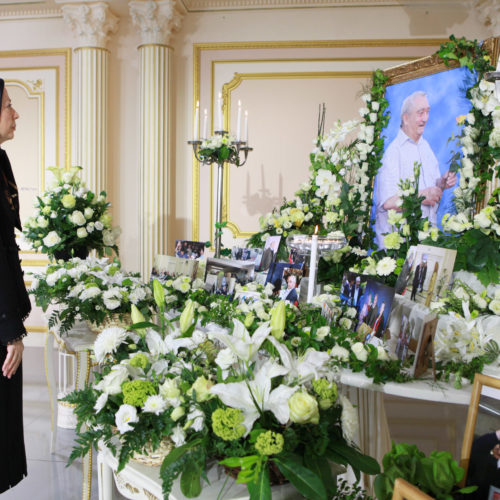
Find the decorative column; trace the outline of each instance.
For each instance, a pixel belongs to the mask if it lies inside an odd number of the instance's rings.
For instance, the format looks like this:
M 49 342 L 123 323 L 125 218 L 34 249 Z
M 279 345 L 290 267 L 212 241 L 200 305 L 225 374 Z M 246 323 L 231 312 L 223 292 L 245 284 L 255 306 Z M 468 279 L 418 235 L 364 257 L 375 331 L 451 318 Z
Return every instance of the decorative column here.
M 109 53 L 105 47 L 110 33 L 116 33 L 119 18 L 113 15 L 106 3 L 99 2 L 90 4 L 70 5 L 65 5 L 61 7 L 65 21 L 71 26 L 78 40 L 78 44 L 75 50 L 78 70 L 78 87 L 77 91 L 78 113 L 76 155 L 77 164 L 83 167 L 83 178 L 89 188 L 98 194 L 107 187 L 107 118 L 108 96 L 108 65 Z
M 142 1 L 129 1 L 130 13 L 134 24 L 140 29 L 141 43 L 138 48 L 140 56 L 140 236 L 140 269 L 144 279 L 149 279 L 155 254 L 167 254 L 166 244 L 167 240 L 168 198 L 172 153 L 172 128 L 171 124 L 172 112 L 172 48 L 168 46 L 172 32 L 180 27 L 181 14 L 176 10 L 176 0 Z

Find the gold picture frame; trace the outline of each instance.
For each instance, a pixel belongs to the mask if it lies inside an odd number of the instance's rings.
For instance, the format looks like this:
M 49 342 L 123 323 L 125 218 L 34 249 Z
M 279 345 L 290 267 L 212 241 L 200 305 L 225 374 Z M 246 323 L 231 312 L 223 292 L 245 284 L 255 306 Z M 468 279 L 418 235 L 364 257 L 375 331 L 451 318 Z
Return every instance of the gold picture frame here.
M 470 403 L 468 411 L 464 436 L 460 458 L 460 466 L 466 471 L 463 479 L 458 485 L 463 488 L 466 484 L 471 452 L 474 439 L 474 433 L 476 428 L 477 418 L 481 394 L 484 386 L 500 390 L 500 379 L 482 374 L 476 373 L 474 379 Z
M 432 497 L 423 492 L 418 488 L 405 480 L 401 478 L 397 478 L 394 485 L 394 490 L 392 500 L 434 500 Z

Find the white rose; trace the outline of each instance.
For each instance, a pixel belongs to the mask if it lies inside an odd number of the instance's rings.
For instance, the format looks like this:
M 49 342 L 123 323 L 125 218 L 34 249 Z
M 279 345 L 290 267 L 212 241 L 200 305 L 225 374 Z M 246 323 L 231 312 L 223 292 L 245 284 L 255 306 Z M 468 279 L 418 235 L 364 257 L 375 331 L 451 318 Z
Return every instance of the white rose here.
M 499 315 L 500 315 L 500 301 L 499 299 L 495 299 L 491 301 L 489 305 L 489 308 L 494 314 Z
M 331 349 L 330 356 L 333 358 L 338 358 L 342 361 L 348 361 L 349 359 L 349 351 L 346 349 L 338 345 L 336 345 Z
M 88 234 L 85 228 L 83 227 L 81 227 L 77 229 L 77 237 L 82 238 L 84 238 L 88 236 Z
M 476 294 L 472 298 L 473 302 L 481 309 L 486 309 L 488 305 L 487 301 L 482 297 L 481 296 Z
M 123 365 L 114 365 L 111 370 L 95 387 L 98 390 L 106 393 L 109 395 L 116 395 L 121 393 L 121 386 L 124 381 L 128 379 L 128 372 L 127 368 Z
M 56 231 L 50 231 L 44 239 L 43 237 L 43 242 L 46 247 L 51 247 L 56 245 L 60 243 L 61 242 L 61 238 L 59 236 Z
M 339 320 L 339 325 L 345 329 L 348 330 L 351 328 L 352 324 L 352 320 L 348 318 L 344 317 Z
M 377 359 L 380 360 L 385 361 L 389 360 L 389 359 L 388 355 L 383 346 L 378 345 L 376 348 L 377 348 Z
M 215 360 L 216 364 L 223 370 L 227 370 L 231 366 L 238 360 L 232 350 L 228 348 L 220 350 Z
M 88 207 L 84 209 L 84 215 L 86 219 L 90 219 L 93 215 L 94 214 L 94 210 L 92 208 Z
M 318 328 L 316 332 L 316 339 L 320 341 L 324 340 L 324 339 L 330 332 L 330 327 L 328 326 L 325 326 Z
M 364 362 L 367 360 L 368 354 L 363 343 L 359 342 L 353 344 L 351 348 L 352 351 L 358 360 Z
M 80 226 L 82 226 L 87 223 L 85 217 L 81 211 L 77 210 L 75 210 L 69 217 L 70 221 L 74 224 Z
M 94 226 L 96 230 L 102 231 L 104 227 L 105 226 L 101 223 L 103 222 L 97 221 Z
M 373 111 L 378 111 L 380 107 L 380 105 L 378 101 L 373 101 L 371 105 Z
M 48 219 L 44 218 L 46 217 L 39 216 L 38 218 L 37 216 L 37 223 L 40 228 L 44 228 L 48 227 L 49 223 Z

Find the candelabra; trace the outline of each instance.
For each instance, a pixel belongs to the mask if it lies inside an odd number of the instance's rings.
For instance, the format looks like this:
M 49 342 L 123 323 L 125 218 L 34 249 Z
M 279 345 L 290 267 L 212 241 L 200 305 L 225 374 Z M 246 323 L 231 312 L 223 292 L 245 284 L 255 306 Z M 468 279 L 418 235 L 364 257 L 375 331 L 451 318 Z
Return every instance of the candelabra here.
M 194 154 L 198 162 L 208 165 L 216 162 L 218 167 L 217 174 L 216 228 L 215 237 L 215 257 L 219 259 L 221 250 L 223 191 L 224 167 L 225 163 L 233 164 L 237 166 L 243 166 L 246 162 L 248 157 L 248 153 L 254 149 L 247 146 L 247 141 L 236 140 L 232 141 L 224 140 L 228 136 L 228 132 L 223 130 L 215 131 L 216 137 L 221 136 L 216 146 L 211 145 L 209 141 L 196 140 L 188 141 L 188 144 L 192 145 Z M 204 148 L 201 146 L 205 142 Z M 243 158 L 240 157 L 243 153 Z

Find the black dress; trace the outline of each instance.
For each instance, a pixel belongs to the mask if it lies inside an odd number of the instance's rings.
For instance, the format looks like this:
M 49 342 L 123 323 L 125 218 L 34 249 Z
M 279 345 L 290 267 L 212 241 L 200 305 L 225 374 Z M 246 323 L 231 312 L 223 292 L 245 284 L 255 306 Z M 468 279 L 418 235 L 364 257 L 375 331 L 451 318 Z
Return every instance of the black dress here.
M 19 258 L 19 249 L 16 243 L 14 229 L 21 229 L 19 214 L 19 203 L 17 189 L 9 160 L 4 150 L 0 149 L 0 369 L 3 364 L 7 353 L 7 345 L 27 334 L 23 324 L 31 309 L 29 297 L 26 290 Z M 27 473 L 23 431 L 22 390 L 22 365 L 20 365 L 15 375 L 10 379 L 4 377 L 0 371 L 0 493 L 12 487 L 25 477 Z

